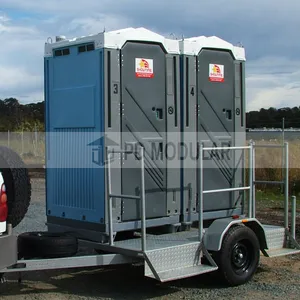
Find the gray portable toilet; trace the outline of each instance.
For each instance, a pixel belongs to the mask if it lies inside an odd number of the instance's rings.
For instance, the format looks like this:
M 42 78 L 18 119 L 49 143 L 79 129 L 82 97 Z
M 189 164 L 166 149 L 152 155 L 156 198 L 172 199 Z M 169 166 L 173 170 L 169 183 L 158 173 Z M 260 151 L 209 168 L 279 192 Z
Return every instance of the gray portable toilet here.
M 204 147 L 245 146 L 245 74 L 244 70 L 245 52 L 243 48 L 235 46 L 219 38 L 201 36 L 180 41 L 181 59 L 182 103 L 182 140 L 184 147 L 183 151 L 190 151 L 193 155 L 183 153 L 182 168 L 183 210 L 183 222 L 189 222 L 197 220 L 198 216 L 197 202 L 199 198 L 199 172 L 197 172 L 195 157 L 199 156 L 199 146 L 201 142 Z M 215 190 L 243 186 L 244 176 L 243 168 L 244 159 L 242 151 L 227 151 L 204 152 L 204 190 Z M 243 206 L 243 193 L 233 192 L 222 192 L 204 195 L 204 219 L 212 219 L 241 214 Z
M 178 223 L 180 211 L 180 159 L 170 161 L 162 153 L 169 142 L 180 143 L 180 58 L 178 41 L 169 39 L 143 28 L 129 28 L 68 40 L 60 37 L 55 43 L 45 43 L 45 93 L 47 144 L 46 149 L 47 165 L 47 222 L 49 230 L 68 231 L 77 232 L 79 236 L 99 241 L 103 240 L 108 231 L 107 200 L 107 175 L 105 171 L 105 150 L 107 146 L 130 150 L 136 145 L 143 145 L 145 149 L 145 170 L 147 227 L 153 227 Z M 139 161 L 128 155 L 125 157 L 115 157 L 114 166 L 112 170 L 112 189 L 115 194 L 139 195 L 140 177 Z M 113 206 L 114 229 L 118 232 L 139 228 L 140 212 L 138 200 L 115 199 Z

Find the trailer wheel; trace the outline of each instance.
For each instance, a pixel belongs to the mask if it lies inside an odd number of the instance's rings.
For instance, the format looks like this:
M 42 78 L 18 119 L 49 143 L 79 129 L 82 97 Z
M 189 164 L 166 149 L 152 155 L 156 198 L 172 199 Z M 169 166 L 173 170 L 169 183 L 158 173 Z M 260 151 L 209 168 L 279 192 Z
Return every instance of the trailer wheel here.
M 30 204 L 31 196 L 31 185 L 29 175 L 26 166 L 18 154 L 12 150 L 6 147 L 0 146 L 0 168 L 6 188 L 6 190 L 8 201 L 8 215 L 7 222 L 11 224 L 14 228 L 22 221 L 27 212 L 28 208 Z
M 29 232 L 18 235 L 18 246 L 19 258 L 23 258 L 27 259 L 32 258 L 55 258 L 68 257 L 72 256 L 76 254 L 78 250 L 78 242 L 76 238 L 67 234 L 60 233 L 42 232 Z
M 249 228 L 245 226 L 236 226 L 229 229 L 223 241 L 222 246 L 220 251 L 215 253 L 214 257 L 222 276 L 228 284 L 234 286 L 246 283 L 252 278 L 258 267 L 260 255 L 260 247 L 259 242 L 254 232 Z

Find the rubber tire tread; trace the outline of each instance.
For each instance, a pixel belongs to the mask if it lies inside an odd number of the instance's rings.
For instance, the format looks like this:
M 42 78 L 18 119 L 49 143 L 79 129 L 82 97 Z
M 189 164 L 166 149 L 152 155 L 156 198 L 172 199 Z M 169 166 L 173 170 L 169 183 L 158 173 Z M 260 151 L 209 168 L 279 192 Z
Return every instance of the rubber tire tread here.
M 219 268 L 219 272 L 220 272 L 225 282 L 231 286 L 235 286 L 243 284 L 251 280 L 257 269 L 259 263 L 260 257 L 260 246 L 259 241 L 255 233 L 249 228 L 245 226 L 238 225 L 230 228 L 226 234 L 223 240 L 221 250 L 214 253 L 213 257 Z M 245 272 L 241 275 L 236 274 L 233 269 L 231 263 L 231 249 L 237 241 L 245 239 L 249 240 L 253 246 L 254 252 L 253 259 L 248 269 L 248 272 Z
M 70 235 L 61 233 L 42 232 L 36 231 L 38 232 L 29 232 L 18 235 L 18 246 L 19 258 L 31 259 L 32 258 L 55 258 L 70 257 L 75 255 L 78 251 L 78 239 Z
M 18 154 L 9 148 L 1 146 L 0 149 L 0 167 L 4 181 L 6 186 L 6 190 L 8 201 L 8 214 L 7 223 L 12 224 L 13 229 L 21 222 L 25 216 L 28 210 L 30 204 L 31 196 L 31 185 L 30 178 L 27 167 L 23 161 Z

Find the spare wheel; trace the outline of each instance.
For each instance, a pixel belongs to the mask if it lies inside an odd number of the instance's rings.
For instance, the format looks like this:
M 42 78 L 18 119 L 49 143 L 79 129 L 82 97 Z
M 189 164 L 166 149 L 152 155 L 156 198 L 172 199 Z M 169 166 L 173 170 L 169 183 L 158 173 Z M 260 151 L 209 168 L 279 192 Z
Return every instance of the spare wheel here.
M 7 223 L 12 224 L 13 227 L 16 227 L 23 219 L 27 212 L 28 208 L 30 204 L 31 194 L 31 185 L 27 167 L 26 166 L 18 154 L 12 150 L 6 147 L 0 146 L 0 174 L 3 178 L 6 189 L 8 208 L 8 214 Z
M 72 256 L 76 254 L 78 250 L 78 243 L 77 238 L 67 234 L 61 233 L 42 232 L 36 231 L 38 232 L 29 232 L 18 235 L 18 246 L 19 258 L 23 258 L 27 259 L 32 258 L 56 258 L 67 257 Z

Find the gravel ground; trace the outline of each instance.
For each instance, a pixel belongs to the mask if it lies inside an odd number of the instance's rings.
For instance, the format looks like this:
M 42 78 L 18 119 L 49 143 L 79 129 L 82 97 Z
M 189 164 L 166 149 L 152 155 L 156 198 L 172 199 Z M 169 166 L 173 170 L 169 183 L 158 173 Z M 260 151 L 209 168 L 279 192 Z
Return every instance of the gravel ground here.
M 122 266 L 92 269 L 77 269 L 57 271 L 29 272 L 23 275 L 22 283 L 18 283 L 16 274 L 7 275 L 7 283 L 0 285 L 0 299 L 11 299 L 15 300 L 24 299 L 32 300 L 41 299 L 54 300 L 75 299 L 280 299 L 284 298 L 295 299 L 300 299 L 300 254 L 288 257 L 268 259 L 262 257 L 258 270 L 252 281 L 242 286 L 230 288 L 220 284 L 217 274 L 213 273 L 174 282 L 162 284 L 150 279 L 144 278 L 142 267 L 128 266 Z M 42 177 L 32 179 L 33 188 L 32 203 L 25 219 L 16 229 L 18 233 L 26 231 L 39 230 L 45 230 L 45 199 L 45 181 Z M 271 207 L 263 217 L 267 216 L 276 223 L 276 218 L 280 213 L 275 209 L 275 217 L 270 215 Z

